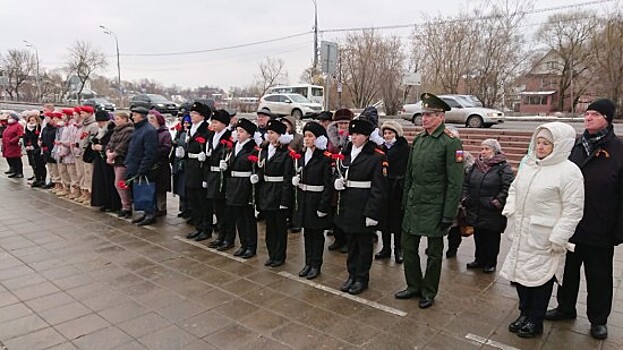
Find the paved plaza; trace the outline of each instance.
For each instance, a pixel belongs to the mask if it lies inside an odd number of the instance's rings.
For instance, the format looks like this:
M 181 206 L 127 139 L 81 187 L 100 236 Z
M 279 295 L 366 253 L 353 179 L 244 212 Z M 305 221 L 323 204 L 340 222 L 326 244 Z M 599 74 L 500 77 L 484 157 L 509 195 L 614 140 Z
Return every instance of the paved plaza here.
M 440 292 L 432 309 L 420 310 L 416 300 L 395 300 L 393 294 L 404 287 L 403 267 L 391 261 L 374 261 L 371 273 L 370 288 L 357 298 L 338 291 L 346 276 L 345 255 L 327 250 L 321 276 L 311 282 L 297 276 L 304 258 L 301 234 L 289 234 L 287 263 L 279 268 L 264 268 L 263 222 L 259 224 L 260 240 L 258 256 L 247 261 L 230 256 L 233 250 L 223 253 L 207 248 L 207 241 L 196 243 L 180 238 L 193 229 L 177 216 L 177 199 L 170 199 L 168 216 L 152 227 L 137 227 L 115 216 L 56 197 L 44 190 L 33 190 L 22 181 L 4 177 L 0 177 L 0 340 L 8 350 L 60 349 L 187 349 L 560 349 L 623 349 L 623 292 L 620 281 L 623 274 L 623 249 L 618 247 L 615 256 L 615 301 L 608 325 L 610 338 L 606 341 L 597 341 L 588 336 L 589 324 L 585 314 L 585 285 L 581 289 L 577 320 L 557 323 L 545 322 L 544 335 L 526 341 L 507 331 L 508 324 L 518 316 L 516 292 L 505 279 L 464 268 L 473 258 L 473 239 L 465 239 L 456 259 L 444 259 Z M 511 243 L 503 238 L 499 266 Z

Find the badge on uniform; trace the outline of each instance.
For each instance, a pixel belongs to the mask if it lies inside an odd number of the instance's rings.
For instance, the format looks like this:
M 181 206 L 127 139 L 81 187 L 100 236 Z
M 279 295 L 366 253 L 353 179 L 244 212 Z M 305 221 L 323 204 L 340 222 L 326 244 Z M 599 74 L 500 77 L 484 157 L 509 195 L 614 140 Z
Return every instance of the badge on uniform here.
M 464 151 L 462 150 L 456 150 L 455 155 L 455 161 L 458 163 L 462 163 L 464 159 Z

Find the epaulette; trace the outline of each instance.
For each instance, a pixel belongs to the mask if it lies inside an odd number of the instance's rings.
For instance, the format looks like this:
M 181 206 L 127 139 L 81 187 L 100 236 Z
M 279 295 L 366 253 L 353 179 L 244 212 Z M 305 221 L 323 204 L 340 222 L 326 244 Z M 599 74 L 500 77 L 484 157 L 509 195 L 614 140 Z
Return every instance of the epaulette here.
M 456 137 L 453 132 L 446 128 L 443 132 L 448 136 L 452 138 L 456 138 Z
M 385 155 L 385 152 L 384 152 L 378 148 L 373 149 L 376 150 L 374 151 L 382 155 Z

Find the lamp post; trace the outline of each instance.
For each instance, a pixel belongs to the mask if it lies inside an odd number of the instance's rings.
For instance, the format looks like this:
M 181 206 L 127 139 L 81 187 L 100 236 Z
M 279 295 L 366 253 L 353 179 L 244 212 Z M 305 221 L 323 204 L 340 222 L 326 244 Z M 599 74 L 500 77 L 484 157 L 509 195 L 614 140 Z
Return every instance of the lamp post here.
M 317 4 L 317 0 L 312 0 L 314 4 L 314 51 L 313 70 L 312 75 L 315 75 L 317 70 L 318 62 L 318 21 Z
M 26 47 L 33 49 L 35 51 L 36 65 L 36 82 L 38 97 L 38 99 L 41 99 L 42 97 L 41 81 L 40 76 L 40 67 L 38 51 L 35 45 L 34 45 L 26 40 L 21 41 L 26 45 Z
M 102 29 L 105 34 L 112 36 L 115 40 L 116 47 L 117 67 L 118 74 L 117 75 L 118 91 L 119 95 L 119 106 L 121 106 L 122 102 L 123 95 L 122 92 L 121 80 L 120 65 L 120 61 L 119 44 L 117 34 L 111 30 L 102 25 L 98 26 Z

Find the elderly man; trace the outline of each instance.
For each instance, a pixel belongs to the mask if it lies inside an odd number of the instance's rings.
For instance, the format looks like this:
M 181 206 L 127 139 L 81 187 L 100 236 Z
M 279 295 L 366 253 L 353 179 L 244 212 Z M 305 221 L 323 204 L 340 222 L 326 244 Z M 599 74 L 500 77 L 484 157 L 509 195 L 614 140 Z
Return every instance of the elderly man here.
M 450 110 L 450 106 L 433 94 L 425 93 L 421 95 L 423 111 L 422 120 L 424 131 L 416 136 L 412 145 L 405 177 L 405 189 L 403 200 L 405 211 L 402 227 L 402 245 L 407 288 L 395 294 L 396 299 L 420 298 L 419 307 L 424 309 L 433 305 L 437 293 L 441 270 L 443 246 L 443 237 L 451 226 L 457 212 L 463 179 L 463 153 L 461 141 L 444 125 L 445 112 Z M 418 251 L 421 237 L 427 237 L 427 265 L 423 276 Z
M 615 135 L 612 123 L 615 113 L 614 103 L 606 99 L 602 99 L 589 104 L 584 117 L 585 131 L 577 140 L 571 152 L 569 159 L 580 167 L 584 177 L 585 201 L 583 216 L 569 242 L 576 244 L 574 251 L 567 252 L 562 285 L 558 289 L 557 295 L 558 307 L 547 312 L 545 319 L 555 321 L 575 318 L 577 314 L 576 309 L 580 280 L 580 269 L 583 264 L 587 283 L 587 315 L 591 324 L 590 333 L 593 338 L 606 339 L 608 335 L 606 323 L 612 309 L 613 291 L 613 262 L 614 246 L 623 242 L 623 159 L 623 142 Z

